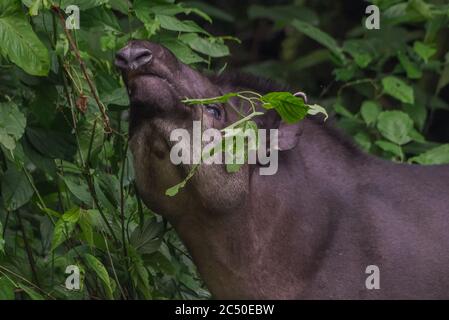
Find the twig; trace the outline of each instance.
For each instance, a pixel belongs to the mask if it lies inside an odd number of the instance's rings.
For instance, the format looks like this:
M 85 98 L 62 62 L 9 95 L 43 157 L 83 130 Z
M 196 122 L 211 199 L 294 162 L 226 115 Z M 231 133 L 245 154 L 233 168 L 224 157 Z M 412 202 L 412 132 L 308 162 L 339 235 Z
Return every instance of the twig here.
M 97 104 L 102 116 L 104 124 L 105 130 L 108 134 L 112 132 L 109 119 L 106 113 L 105 107 L 100 100 L 91 79 L 88 74 L 86 66 L 80 55 L 79 51 L 69 31 L 66 27 L 66 21 L 59 7 L 55 6 L 52 6 L 52 10 L 57 14 L 60 20 L 63 29 L 71 46 L 72 50 L 76 57 L 80 65 L 83 75 L 89 86 L 92 95 Z
M 19 211 L 16 212 L 18 219 L 19 224 L 22 234 L 24 243 L 31 269 L 33 279 L 37 286 L 40 287 L 39 279 L 38 279 L 35 262 L 32 251 L 27 238 L 26 235 L 25 231 Z

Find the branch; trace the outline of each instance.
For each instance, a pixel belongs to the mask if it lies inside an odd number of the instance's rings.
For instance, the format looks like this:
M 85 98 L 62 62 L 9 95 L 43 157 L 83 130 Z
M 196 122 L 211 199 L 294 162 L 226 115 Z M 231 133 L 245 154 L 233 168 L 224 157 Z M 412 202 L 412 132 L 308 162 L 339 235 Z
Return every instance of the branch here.
M 102 116 L 104 124 L 105 130 L 108 134 L 112 132 L 109 119 L 106 113 L 105 107 L 100 100 L 96 91 L 93 83 L 88 74 L 86 66 L 80 55 L 80 54 L 75 42 L 72 37 L 70 31 L 66 27 L 66 21 L 59 7 L 55 6 L 52 6 L 52 10 L 57 14 L 60 20 L 63 29 L 65 33 L 70 44 L 71 48 L 75 55 L 80 65 L 83 75 L 87 82 L 89 86 L 92 95 L 97 104 Z

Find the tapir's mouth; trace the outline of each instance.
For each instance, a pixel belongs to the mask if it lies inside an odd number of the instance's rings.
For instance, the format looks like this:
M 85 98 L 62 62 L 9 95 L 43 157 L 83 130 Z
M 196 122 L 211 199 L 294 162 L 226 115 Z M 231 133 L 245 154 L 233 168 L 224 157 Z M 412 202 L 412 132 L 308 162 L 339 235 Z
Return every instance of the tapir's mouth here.
M 139 72 L 126 75 L 126 83 L 131 104 L 131 111 L 145 118 L 161 115 L 165 117 L 169 115 L 176 117 L 181 114 L 191 111 L 191 107 L 181 102 L 182 98 L 180 88 L 174 83 L 165 77 L 152 72 Z

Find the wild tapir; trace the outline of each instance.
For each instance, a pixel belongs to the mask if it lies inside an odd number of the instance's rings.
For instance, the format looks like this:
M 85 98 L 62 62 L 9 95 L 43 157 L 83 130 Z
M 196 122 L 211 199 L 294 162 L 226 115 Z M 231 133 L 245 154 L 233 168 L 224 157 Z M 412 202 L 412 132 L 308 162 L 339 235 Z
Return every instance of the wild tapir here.
M 388 299 L 449 298 L 449 166 L 422 166 L 393 163 L 364 154 L 331 125 L 308 118 L 295 125 L 284 125 L 273 111 L 257 118 L 258 127 L 279 129 L 279 169 L 275 175 L 260 175 L 256 169 L 259 165 L 244 165 L 237 173 L 228 173 L 223 165 L 203 165 L 176 197 L 165 196 L 165 191 L 185 178 L 192 166 L 171 164 L 169 154 L 174 142 L 169 139 L 171 131 L 177 128 L 192 130 L 192 121 L 202 119 L 204 128 L 223 128 L 239 119 L 229 104 L 189 106 L 180 101 L 186 98 L 202 98 L 220 96 L 227 92 L 250 90 L 262 93 L 282 90 L 270 82 L 247 76 L 206 76 L 182 63 L 165 47 L 146 41 L 132 41 L 117 53 L 116 64 L 122 72 L 130 97 L 130 147 L 133 154 L 138 190 L 146 205 L 169 220 L 189 250 L 205 283 L 216 299 Z

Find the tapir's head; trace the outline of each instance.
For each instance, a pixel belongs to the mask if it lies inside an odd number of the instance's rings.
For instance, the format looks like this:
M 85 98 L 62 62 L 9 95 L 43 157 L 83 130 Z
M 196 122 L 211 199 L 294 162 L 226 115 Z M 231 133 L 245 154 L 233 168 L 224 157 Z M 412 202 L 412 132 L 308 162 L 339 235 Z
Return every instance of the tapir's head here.
M 198 171 L 179 194 L 172 198 L 165 195 L 166 189 L 182 181 L 190 171 L 192 165 L 174 165 L 170 159 L 170 150 L 178 142 L 169 140 L 173 130 L 183 128 L 192 134 L 189 144 L 193 144 L 193 121 L 201 120 L 203 130 L 210 128 L 222 129 L 238 120 L 239 116 L 231 105 L 215 104 L 200 106 L 185 105 L 182 100 L 186 98 L 206 98 L 219 96 L 232 91 L 240 91 L 244 89 L 237 84 L 215 80 L 202 74 L 179 61 L 172 52 L 160 45 L 146 41 L 134 41 L 130 42 L 117 53 L 115 63 L 122 73 L 131 102 L 130 117 L 130 147 L 133 154 L 137 185 L 142 198 L 149 207 L 159 213 L 174 219 L 190 212 L 200 211 L 222 213 L 243 205 L 247 199 L 250 192 L 250 178 L 253 166 L 245 165 L 236 173 L 228 173 L 223 165 L 201 165 Z M 280 119 L 273 116 L 258 119 L 260 127 L 275 127 L 280 125 Z

